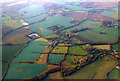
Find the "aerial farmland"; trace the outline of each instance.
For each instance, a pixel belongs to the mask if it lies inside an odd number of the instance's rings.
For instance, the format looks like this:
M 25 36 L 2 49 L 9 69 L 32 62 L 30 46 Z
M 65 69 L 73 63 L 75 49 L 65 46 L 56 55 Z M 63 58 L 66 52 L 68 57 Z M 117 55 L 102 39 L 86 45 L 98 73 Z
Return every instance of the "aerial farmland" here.
M 0 60 L 0 65 L 2 62 L 2 76 L 1 80 L 7 80 L 11 79 L 16 80 L 27 81 L 31 80 L 36 81 L 52 80 L 55 81 L 59 79 L 60 81 L 67 80 L 75 79 L 82 80 L 95 81 L 93 80 L 99 81 L 103 79 L 113 81 L 113 80 L 118 81 L 119 77 L 118 71 L 120 70 L 119 59 L 120 61 L 119 50 L 119 41 L 120 37 L 119 34 L 120 28 L 119 23 L 120 25 L 120 20 L 118 16 L 119 12 L 119 6 L 118 2 L 97 2 L 93 0 L 83 2 L 78 0 L 73 1 L 69 0 L 62 1 L 60 0 L 48 0 L 43 1 L 39 0 L 21 0 L 23 1 L 16 0 L 12 0 L 14 1 L 2 2 L 2 7 L 0 7 L 0 11 L 2 8 L 1 20 L 2 30 L 0 36 L 0 48 L 2 48 L 1 55 L 3 60 Z

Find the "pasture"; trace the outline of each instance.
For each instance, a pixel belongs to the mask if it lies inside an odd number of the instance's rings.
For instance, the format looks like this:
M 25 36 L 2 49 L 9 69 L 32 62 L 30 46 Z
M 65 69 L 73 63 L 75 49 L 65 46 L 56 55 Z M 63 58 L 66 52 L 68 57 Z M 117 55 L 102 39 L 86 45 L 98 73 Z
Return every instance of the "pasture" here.
M 53 34 L 49 35 L 44 37 L 47 38 L 52 38 L 59 37 L 59 35 Z
M 2 60 L 3 60 L 7 61 L 11 58 L 16 54 L 17 54 L 19 50 L 25 46 L 25 44 L 20 45 L 10 46 L 1 46 L 0 47 L 2 47 Z M 7 51 L 6 52 L 6 50 L 7 50 Z
M 7 27 L 14 28 L 12 29 L 18 28 L 22 26 L 22 22 L 21 24 L 19 16 L 18 14 L 14 14 L 9 16 L 3 17 L 2 18 L 2 25 L 3 27 Z
M 119 77 L 119 70 L 115 68 L 109 73 L 108 78 L 111 79 L 118 79 Z
M 22 28 L 20 29 L 19 29 L 15 31 L 11 32 L 7 35 L 5 37 L 2 41 L 3 44 L 22 44 L 27 42 L 31 40 L 31 39 L 25 36 L 31 33 L 33 33 L 28 29 Z
M 105 11 L 101 13 L 101 15 L 106 16 L 111 16 L 115 14 L 114 12 L 106 11 Z
M 31 28 L 34 28 L 30 30 L 34 31 L 34 30 L 35 25 L 42 28 L 43 30 L 41 34 L 44 36 L 46 36 L 53 33 L 53 31 L 48 29 L 46 28 L 48 28 L 55 25 L 62 25 L 66 27 L 68 27 L 74 25 L 69 22 L 72 21 L 72 18 L 66 17 L 54 16 L 52 17 L 48 17 L 48 19 L 42 22 L 38 23 L 37 23 Z M 37 32 L 37 30 L 36 28 L 35 32 Z M 38 29 L 39 32 L 41 30 L 39 29 Z M 67 22 L 64 22 L 65 21 Z
M 96 32 L 95 32 L 91 30 L 89 30 L 83 31 L 79 33 L 80 35 L 79 36 L 83 37 L 91 41 L 96 42 L 110 43 L 112 43 L 118 40 L 118 36 L 117 31 L 118 33 L 117 29 L 110 29 L 112 30 L 108 30 L 104 31 L 108 34 L 101 35 Z
M 41 54 L 38 59 L 39 60 L 35 61 L 35 63 L 40 64 L 46 64 L 47 62 L 47 60 L 48 54 Z
M 119 44 L 113 44 L 115 45 L 111 45 L 111 49 L 114 50 L 119 51 Z
M 48 16 L 47 14 L 44 14 L 30 18 L 24 19 L 27 23 L 32 23 L 37 22 L 42 20 Z
M 75 47 L 70 47 L 68 52 L 69 54 L 78 55 L 87 55 L 88 53 L 79 46 L 73 46 Z
M 111 17 L 106 16 L 102 16 L 102 15 L 96 13 L 92 13 L 92 15 L 87 19 L 90 21 L 113 21 L 114 22 L 118 20 Z
M 74 27 L 67 29 L 63 30 L 63 33 L 65 31 L 69 31 L 79 28 L 96 28 L 100 27 L 101 22 L 95 21 L 86 21 Z
M 39 41 L 33 41 L 29 43 L 27 47 L 22 50 L 19 54 L 20 55 L 15 56 L 17 57 L 13 59 L 12 62 L 20 62 L 33 61 L 37 60 L 37 59 L 40 55 L 40 53 L 43 53 L 45 49 L 47 46 L 46 47 L 47 42 Z M 39 53 L 34 53 L 36 52 L 41 52 Z M 40 45 L 43 44 L 45 45 Z
M 64 56 L 63 54 L 49 54 L 49 59 L 48 57 L 49 60 L 47 61 L 51 64 L 61 64 L 59 63 L 63 60 Z
M 12 64 L 11 62 L 10 67 L 6 76 L 5 79 L 24 79 L 32 77 L 44 72 L 46 69 L 47 71 L 47 66 L 43 64 Z
M 57 46 L 53 49 L 52 53 L 67 53 L 68 47 L 63 47 Z

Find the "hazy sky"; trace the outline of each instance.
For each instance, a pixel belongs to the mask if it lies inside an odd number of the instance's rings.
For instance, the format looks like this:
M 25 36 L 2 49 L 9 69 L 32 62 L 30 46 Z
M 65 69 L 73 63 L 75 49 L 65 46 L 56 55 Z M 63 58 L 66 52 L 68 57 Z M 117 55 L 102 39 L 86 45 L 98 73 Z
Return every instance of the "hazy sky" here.
M 88 2 L 92 1 L 97 2 L 116 2 L 120 1 L 120 0 L 33 0 L 31 1 L 35 1 L 48 2 L 54 1 L 63 2 Z M 0 2 L 5 3 L 3 2 L 8 2 L 19 1 L 23 1 L 21 0 L 0 0 Z M 31 0 L 28 0 L 29 1 Z M 25 1 L 26 1 L 26 0 L 25 0 Z

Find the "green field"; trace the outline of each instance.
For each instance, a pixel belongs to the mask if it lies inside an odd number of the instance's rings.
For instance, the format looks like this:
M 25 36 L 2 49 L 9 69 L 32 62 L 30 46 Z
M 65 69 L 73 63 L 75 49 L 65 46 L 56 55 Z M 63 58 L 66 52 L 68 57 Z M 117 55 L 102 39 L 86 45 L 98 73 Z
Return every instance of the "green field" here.
M 24 79 L 32 77 L 44 72 L 46 69 L 47 71 L 47 66 L 43 64 L 10 64 L 10 67 L 6 76 L 5 79 Z
M 79 39 L 75 38 L 71 38 L 71 43 L 74 43 L 72 44 L 76 43 L 79 44 L 77 43 L 82 43 Z
M 77 6 L 71 5 L 66 4 L 66 5 L 63 6 L 73 11 L 74 11 L 77 10 L 75 11 L 80 10 L 87 11 L 93 9 L 91 8 L 85 8 L 81 6 Z
M 18 51 L 26 45 L 24 44 L 20 45 L 10 46 L 1 46 L 0 47 L 2 47 L 2 60 L 3 60 L 7 61 L 11 58 L 16 54 L 17 54 Z M 7 51 L 6 52 L 6 50 L 7 50 Z
M 109 73 L 108 78 L 111 79 L 118 79 L 119 73 L 118 75 L 119 71 L 119 70 L 115 68 Z
M 69 54 L 82 55 L 87 55 L 88 53 L 79 46 L 73 46 L 75 47 L 70 47 L 69 50 Z
M 67 53 L 68 47 L 63 47 L 57 46 L 53 49 L 52 53 Z
M 107 78 L 106 73 L 108 71 L 118 62 L 114 60 L 110 57 L 108 56 L 105 56 L 109 58 L 109 61 L 104 60 L 105 57 L 92 63 L 93 64 L 90 64 L 82 68 L 75 73 L 69 76 L 65 77 L 65 79 L 90 79 L 90 78 L 93 74 L 94 73 L 96 72 L 95 77 L 94 75 L 93 79 L 106 79 Z
M 63 33 L 65 31 L 69 31 L 79 28 L 95 28 L 100 26 L 101 22 L 95 21 L 86 21 L 82 23 L 77 26 L 64 30 L 63 29 Z
M 91 48 L 91 46 L 86 44 L 87 45 L 81 45 L 83 49 Z
M 30 61 L 34 61 L 40 56 L 40 53 L 42 53 L 43 53 L 45 49 L 47 46 L 45 45 L 40 45 L 44 43 L 45 44 L 47 44 L 47 42 L 39 41 L 33 41 L 29 43 L 27 47 L 22 50 L 22 52 L 20 52 L 20 53 L 17 57 L 12 60 L 12 62 L 17 62 Z M 37 53 L 32 53 L 34 52 L 41 52 Z
M 44 29 L 43 30 L 42 35 L 45 36 L 46 36 L 53 33 L 53 31 L 46 29 L 48 28 L 55 25 L 62 25 L 66 27 L 68 27 L 74 25 L 69 22 L 72 21 L 72 18 L 66 17 L 54 16 L 52 17 L 48 17 L 48 19 L 42 22 L 41 22 L 34 24 L 40 27 Z M 65 21 L 67 22 L 64 22 Z M 39 31 L 39 30 L 38 29 L 38 31 Z
M 20 17 L 24 19 L 26 18 L 29 18 L 34 16 L 39 15 L 46 12 L 46 11 L 43 6 L 44 5 L 33 5 L 26 7 L 19 10 L 18 9 L 18 13 L 22 16 Z
M 101 15 L 106 16 L 111 16 L 115 14 L 114 12 L 108 11 L 103 11 L 105 12 L 101 13 Z
M 118 40 L 118 30 L 113 28 L 112 30 L 112 28 L 109 30 L 104 31 L 108 34 L 105 34 L 101 35 L 96 32 L 92 31 L 93 30 L 88 30 L 80 32 L 80 36 L 81 36 L 87 39 L 95 42 L 99 42 L 112 43 Z
M 23 28 L 19 29 L 15 31 L 11 32 L 7 35 L 6 35 L 2 41 L 3 44 L 23 44 L 31 40 L 31 39 L 26 36 L 27 35 L 31 33 L 32 32 L 28 29 Z
M 15 14 L 12 15 L 4 17 L 2 17 L 2 27 L 9 27 L 14 28 L 12 29 L 18 28 L 22 26 L 22 23 L 20 21 L 19 15 Z
M 106 9 L 104 8 L 83 8 L 85 7 L 78 5 L 80 6 L 77 6 L 73 4 L 73 5 L 66 4 L 64 5 L 63 3 L 63 6 L 73 11 L 79 11 L 77 10 L 82 11 L 88 11 L 92 9 Z M 76 3 L 75 2 L 75 4 L 76 4 Z
M 119 46 L 118 48 L 119 44 L 114 44 L 116 45 L 112 45 L 111 48 L 114 50 L 119 51 Z
M 3 62 L 2 63 L 2 69 L 1 67 L 2 71 L 2 75 L 4 75 L 6 69 L 7 63 Z
M 97 32 L 99 35 L 100 33 L 101 32 L 106 28 L 100 27 L 95 27 L 97 28 L 93 28 L 92 31 Z
M 29 23 L 32 23 L 43 20 L 46 16 L 47 18 L 47 14 L 42 14 L 42 15 L 30 18 L 26 19 L 23 19 Z
M 118 40 L 118 36 L 119 30 L 118 28 L 111 28 L 111 29 L 104 31 L 107 33 L 106 36 L 107 37 L 113 37 L 113 40 Z
M 47 36 L 44 38 L 52 38 L 59 37 L 59 35 L 53 34 Z
M 49 58 L 48 62 L 51 64 L 60 64 L 61 60 L 62 61 L 64 57 L 64 55 L 60 54 L 49 54 Z

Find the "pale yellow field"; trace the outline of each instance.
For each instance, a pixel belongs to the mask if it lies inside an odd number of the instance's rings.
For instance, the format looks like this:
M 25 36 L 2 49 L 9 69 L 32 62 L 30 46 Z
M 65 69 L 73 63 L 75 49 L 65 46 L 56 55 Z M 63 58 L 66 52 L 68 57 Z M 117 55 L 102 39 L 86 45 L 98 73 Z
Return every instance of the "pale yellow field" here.
M 109 45 L 94 45 L 93 48 L 102 49 L 110 50 L 111 48 L 111 46 Z
M 43 38 L 39 38 L 34 41 L 41 41 L 48 42 L 48 40 Z
M 56 46 L 52 52 L 53 53 L 67 53 L 67 51 L 68 47 L 62 47 Z
M 46 64 L 47 62 L 47 60 L 48 54 L 43 54 L 39 56 L 38 61 L 35 61 L 35 63 L 42 64 Z

